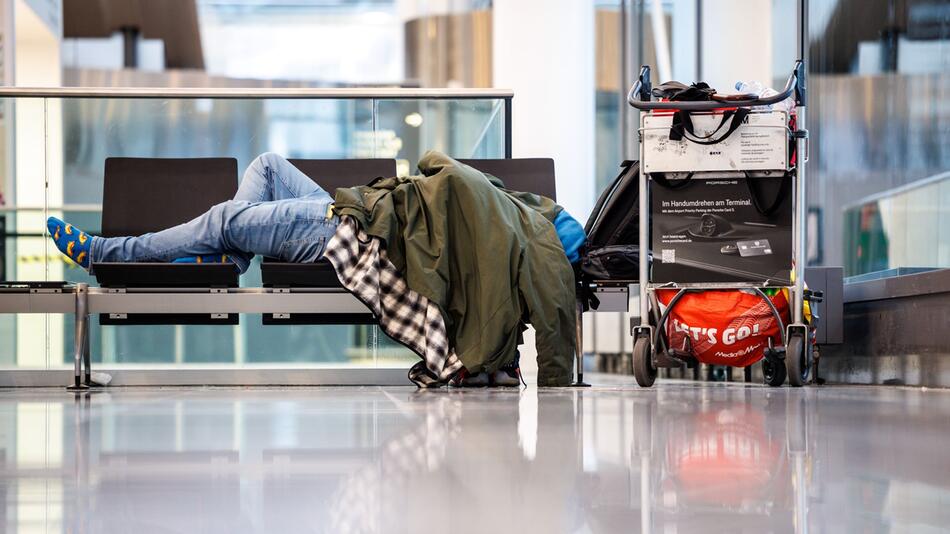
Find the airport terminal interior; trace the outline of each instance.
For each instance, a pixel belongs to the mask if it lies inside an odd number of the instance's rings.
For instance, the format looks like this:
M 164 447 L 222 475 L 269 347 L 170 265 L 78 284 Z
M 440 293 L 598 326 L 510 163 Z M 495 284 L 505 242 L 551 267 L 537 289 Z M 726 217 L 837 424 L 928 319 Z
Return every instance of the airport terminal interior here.
M 0 0 L 0 532 L 22 533 L 714 533 L 950 533 L 950 100 L 950 0 Z

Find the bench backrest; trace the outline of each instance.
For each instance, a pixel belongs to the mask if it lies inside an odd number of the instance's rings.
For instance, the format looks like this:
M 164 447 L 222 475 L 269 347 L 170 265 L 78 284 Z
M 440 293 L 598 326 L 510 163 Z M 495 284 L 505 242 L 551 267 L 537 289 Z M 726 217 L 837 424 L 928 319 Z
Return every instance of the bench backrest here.
M 366 185 L 378 177 L 391 177 L 396 175 L 396 161 L 392 159 L 289 159 L 290 163 L 299 169 L 334 197 L 335 189 L 362 185 Z
M 171 227 L 197 217 L 213 205 L 231 199 L 237 190 L 237 161 L 233 158 L 113 158 L 105 160 L 102 224 L 102 235 L 107 237 L 142 234 Z M 379 176 L 395 176 L 397 163 L 392 159 L 290 159 L 293 164 L 332 195 L 336 188 L 364 185 Z M 557 200 L 553 160 L 549 158 L 524 158 L 520 159 L 462 159 L 458 161 L 501 179 L 509 189 L 536 193 Z
M 289 159 L 290 162 L 332 195 L 337 188 L 365 185 L 379 176 L 388 177 L 396 175 L 396 161 L 391 159 Z M 502 180 L 508 189 L 531 192 L 556 200 L 554 161 L 549 158 L 523 158 L 521 159 L 459 159 L 460 162 L 497 177 Z
M 459 159 L 458 161 L 488 174 L 495 176 L 504 182 L 506 188 L 511 190 L 529 192 L 544 196 L 556 201 L 556 185 L 554 163 L 553 159 L 547 158 L 520 158 L 518 159 Z
M 232 158 L 120 158 L 106 158 L 105 164 L 101 234 L 106 237 L 136 235 L 168 228 L 188 221 L 207 211 L 212 205 L 231 199 L 237 190 L 237 160 Z

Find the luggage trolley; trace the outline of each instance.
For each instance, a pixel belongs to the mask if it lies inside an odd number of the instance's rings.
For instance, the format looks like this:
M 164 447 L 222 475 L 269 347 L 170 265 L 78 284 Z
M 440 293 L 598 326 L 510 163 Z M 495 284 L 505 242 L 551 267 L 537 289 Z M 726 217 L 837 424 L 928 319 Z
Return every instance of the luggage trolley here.
M 756 175 L 780 172 L 791 179 L 791 249 L 793 264 L 789 273 L 794 280 L 764 279 L 756 281 L 701 283 L 655 280 L 651 275 L 662 261 L 676 262 L 672 257 L 663 259 L 644 253 L 639 254 L 640 325 L 634 325 L 633 369 L 638 384 L 647 388 L 653 384 L 659 368 L 679 367 L 689 362 L 682 353 L 669 349 L 665 323 L 678 300 L 688 293 L 713 289 L 745 289 L 756 293 L 768 303 L 781 331 L 782 346 L 772 348 L 771 338 L 764 355 L 764 367 L 767 384 L 777 386 L 784 382 L 786 371 L 791 385 L 800 387 L 809 381 L 815 361 L 812 349 L 810 325 L 805 322 L 805 301 L 821 302 L 820 292 L 807 292 L 804 283 L 806 228 L 805 164 L 807 160 L 806 99 L 806 70 L 803 60 L 798 60 L 783 90 L 770 97 L 743 96 L 705 101 L 653 101 L 649 66 L 641 67 L 638 80 L 627 95 L 628 104 L 641 111 L 639 126 L 640 149 L 639 196 L 641 203 L 639 218 L 639 251 L 647 251 L 656 246 L 652 241 L 651 222 L 655 215 L 649 194 L 653 175 L 664 181 L 676 173 L 690 179 L 694 172 L 741 180 L 757 180 Z M 658 119 L 676 112 L 688 118 L 692 112 L 700 112 L 695 117 L 705 116 L 707 128 L 701 133 L 667 142 L 657 130 L 671 131 L 670 123 L 657 127 Z M 752 136 L 743 134 L 740 140 L 730 142 L 731 148 L 711 149 L 739 128 L 773 128 L 772 133 L 758 134 L 759 143 L 785 142 L 784 156 L 770 159 L 748 148 Z M 756 107 L 776 104 L 794 96 L 794 129 L 766 115 L 786 115 L 782 112 L 746 113 Z M 768 288 L 788 288 L 792 320 L 785 326 L 777 309 L 763 290 Z M 661 315 L 656 292 L 659 288 L 678 290 Z M 725 130 L 731 116 L 735 122 L 737 114 L 743 124 L 733 124 Z M 793 166 L 790 144 L 794 146 L 795 161 Z M 706 224 L 707 214 L 702 214 L 700 225 Z M 722 254 L 736 253 L 723 247 Z M 775 136 L 777 123 L 782 135 Z M 686 132 L 693 133 L 692 127 L 688 123 Z M 776 148 L 772 155 L 780 156 Z

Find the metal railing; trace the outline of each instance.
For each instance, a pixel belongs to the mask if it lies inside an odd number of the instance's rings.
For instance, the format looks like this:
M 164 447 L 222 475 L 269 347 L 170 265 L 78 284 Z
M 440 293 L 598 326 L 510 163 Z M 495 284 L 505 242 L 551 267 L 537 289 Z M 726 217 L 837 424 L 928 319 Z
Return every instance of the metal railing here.
M 398 88 L 197 88 L 168 88 L 110 87 L 106 88 L 90 87 L 0 87 L 0 97 L 43 98 L 173 98 L 258 99 L 262 98 L 275 99 L 472 99 L 513 99 L 513 91 L 506 89 L 450 89 Z

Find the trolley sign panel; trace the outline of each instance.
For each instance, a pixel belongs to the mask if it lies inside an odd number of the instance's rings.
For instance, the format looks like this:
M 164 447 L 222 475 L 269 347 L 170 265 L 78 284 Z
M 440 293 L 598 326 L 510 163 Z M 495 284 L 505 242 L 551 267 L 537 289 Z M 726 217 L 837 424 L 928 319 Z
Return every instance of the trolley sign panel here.
M 650 181 L 651 205 L 651 238 L 653 254 L 651 281 L 655 283 L 699 284 L 708 283 L 739 282 L 761 285 L 789 285 L 792 256 L 792 180 L 791 176 L 746 179 L 733 177 L 724 178 L 694 178 L 684 185 L 666 187 L 654 181 Z
M 787 170 L 789 153 L 788 136 L 788 115 L 784 112 L 772 112 L 750 113 L 739 127 L 728 136 L 723 136 L 728 130 L 728 120 L 723 125 L 723 113 L 694 113 L 689 114 L 697 137 L 689 135 L 680 140 L 670 140 L 670 134 L 673 118 L 673 113 L 652 113 L 643 115 L 642 130 L 643 154 L 643 170 L 648 173 L 657 172 L 749 171 L 772 170 Z M 722 140 L 711 144 L 702 144 L 688 139 L 700 137 L 713 141 Z

